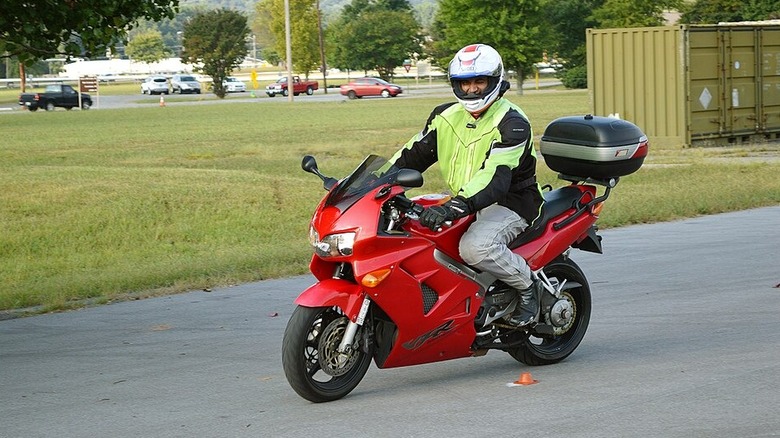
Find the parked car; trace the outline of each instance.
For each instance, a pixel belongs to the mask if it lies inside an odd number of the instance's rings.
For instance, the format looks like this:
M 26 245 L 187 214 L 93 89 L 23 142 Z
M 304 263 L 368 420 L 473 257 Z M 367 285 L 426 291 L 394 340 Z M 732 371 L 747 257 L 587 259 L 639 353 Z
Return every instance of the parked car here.
M 402 87 L 395 84 L 389 83 L 379 78 L 366 77 L 357 79 L 349 83 L 340 86 L 340 93 L 352 99 L 361 98 L 365 96 L 371 96 L 394 97 L 402 93 Z
M 19 105 L 23 106 L 32 111 L 42 108 L 48 111 L 52 111 L 57 107 L 61 107 L 69 110 L 80 105 L 82 109 L 87 110 L 92 106 L 92 100 L 89 94 L 77 92 L 74 88 L 69 85 L 54 84 L 46 86 L 45 91 L 38 93 L 24 93 L 19 96 Z M 79 93 L 81 97 L 79 100 Z
M 305 93 L 308 95 L 312 95 L 316 89 L 318 91 L 318 81 L 308 80 L 303 80 L 298 76 L 292 76 L 293 88 L 293 92 L 294 96 L 298 96 L 301 93 Z M 289 94 L 287 83 L 287 77 L 283 77 L 266 87 L 266 94 L 270 97 L 274 97 L 278 94 L 285 96 Z
M 201 85 L 194 76 L 187 74 L 178 74 L 172 76 L 171 81 L 171 93 L 179 92 L 180 94 L 189 93 L 201 94 Z
M 148 94 L 152 95 L 157 94 L 169 94 L 169 83 L 167 77 L 163 76 L 152 76 L 145 78 L 141 84 L 141 94 Z
M 246 92 L 246 84 L 235 77 L 227 77 L 223 83 L 223 86 L 226 92 Z

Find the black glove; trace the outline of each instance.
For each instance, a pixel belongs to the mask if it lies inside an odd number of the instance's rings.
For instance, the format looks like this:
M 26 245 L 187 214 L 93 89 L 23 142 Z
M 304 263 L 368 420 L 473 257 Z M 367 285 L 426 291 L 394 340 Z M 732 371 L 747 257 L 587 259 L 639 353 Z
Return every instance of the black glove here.
M 445 222 L 454 220 L 469 215 L 471 211 L 464 197 L 458 196 L 441 205 L 432 206 L 425 209 L 420 216 L 420 223 L 425 226 L 434 231 L 438 231 Z

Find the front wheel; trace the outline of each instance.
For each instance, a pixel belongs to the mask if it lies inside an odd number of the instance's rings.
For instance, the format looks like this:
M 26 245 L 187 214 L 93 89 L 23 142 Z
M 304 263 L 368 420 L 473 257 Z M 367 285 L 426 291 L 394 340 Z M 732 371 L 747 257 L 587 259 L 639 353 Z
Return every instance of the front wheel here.
M 300 396 L 314 403 L 333 401 L 344 397 L 356 387 L 365 375 L 371 362 L 371 354 L 364 349 L 365 341 L 359 342 L 355 349 L 346 353 L 339 353 L 337 349 L 345 332 L 349 320 L 334 308 L 313 308 L 298 306 L 291 316 L 284 334 L 282 348 L 282 359 L 284 372 L 289 383 Z M 356 335 L 355 340 L 362 339 L 362 327 Z
M 553 364 L 561 361 L 573 353 L 582 340 L 589 324 L 591 309 L 591 298 L 589 286 L 586 278 L 577 264 L 570 259 L 558 258 L 544 268 L 544 273 L 551 279 L 555 278 L 559 283 L 563 283 L 563 288 L 559 302 L 551 307 L 553 311 L 541 317 L 540 324 L 544 323 L 554 327 L 552 335 L 543 335 L 535 336 L 533 332 L 521 347 L 511 349 L 507 352 L 518 361 L 531 366 Z M 515 341 L 518 334 L 510 336 L 509 341 Z M 566 309 L 564 313 L 556 309 Z

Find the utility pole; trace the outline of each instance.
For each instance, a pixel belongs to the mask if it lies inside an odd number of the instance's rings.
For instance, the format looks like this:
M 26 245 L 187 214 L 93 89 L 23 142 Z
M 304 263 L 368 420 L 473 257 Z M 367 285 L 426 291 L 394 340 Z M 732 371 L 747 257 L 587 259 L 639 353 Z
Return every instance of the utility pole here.
M 291 42 L 290 10 L 289 5 L 289 0 L 284 0 L 285 14 L 285 29 L 286 53 L 287 75 L 287 81 L 288 101 L 291 102 L 293 101 L 294 90 L 292 80 L 292 65 Z

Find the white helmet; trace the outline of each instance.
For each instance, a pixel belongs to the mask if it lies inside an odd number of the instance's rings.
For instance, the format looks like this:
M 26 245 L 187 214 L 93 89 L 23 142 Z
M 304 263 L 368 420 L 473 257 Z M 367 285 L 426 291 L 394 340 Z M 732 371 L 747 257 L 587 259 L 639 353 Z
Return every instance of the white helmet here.
M 449 64 L 448 76 L 456 98 L 465 109 L 473 113 L 483 110 L 499 97 L 504 75 L 503 61 L 500 55 L 493 47 L 483 44 L 473 44 L 460 49 Z M 488 86 L 482 94 L 466 93 L 462 90 L 460 84 L 461 80 L 475 78 L 483 76 L 488 79 Z

